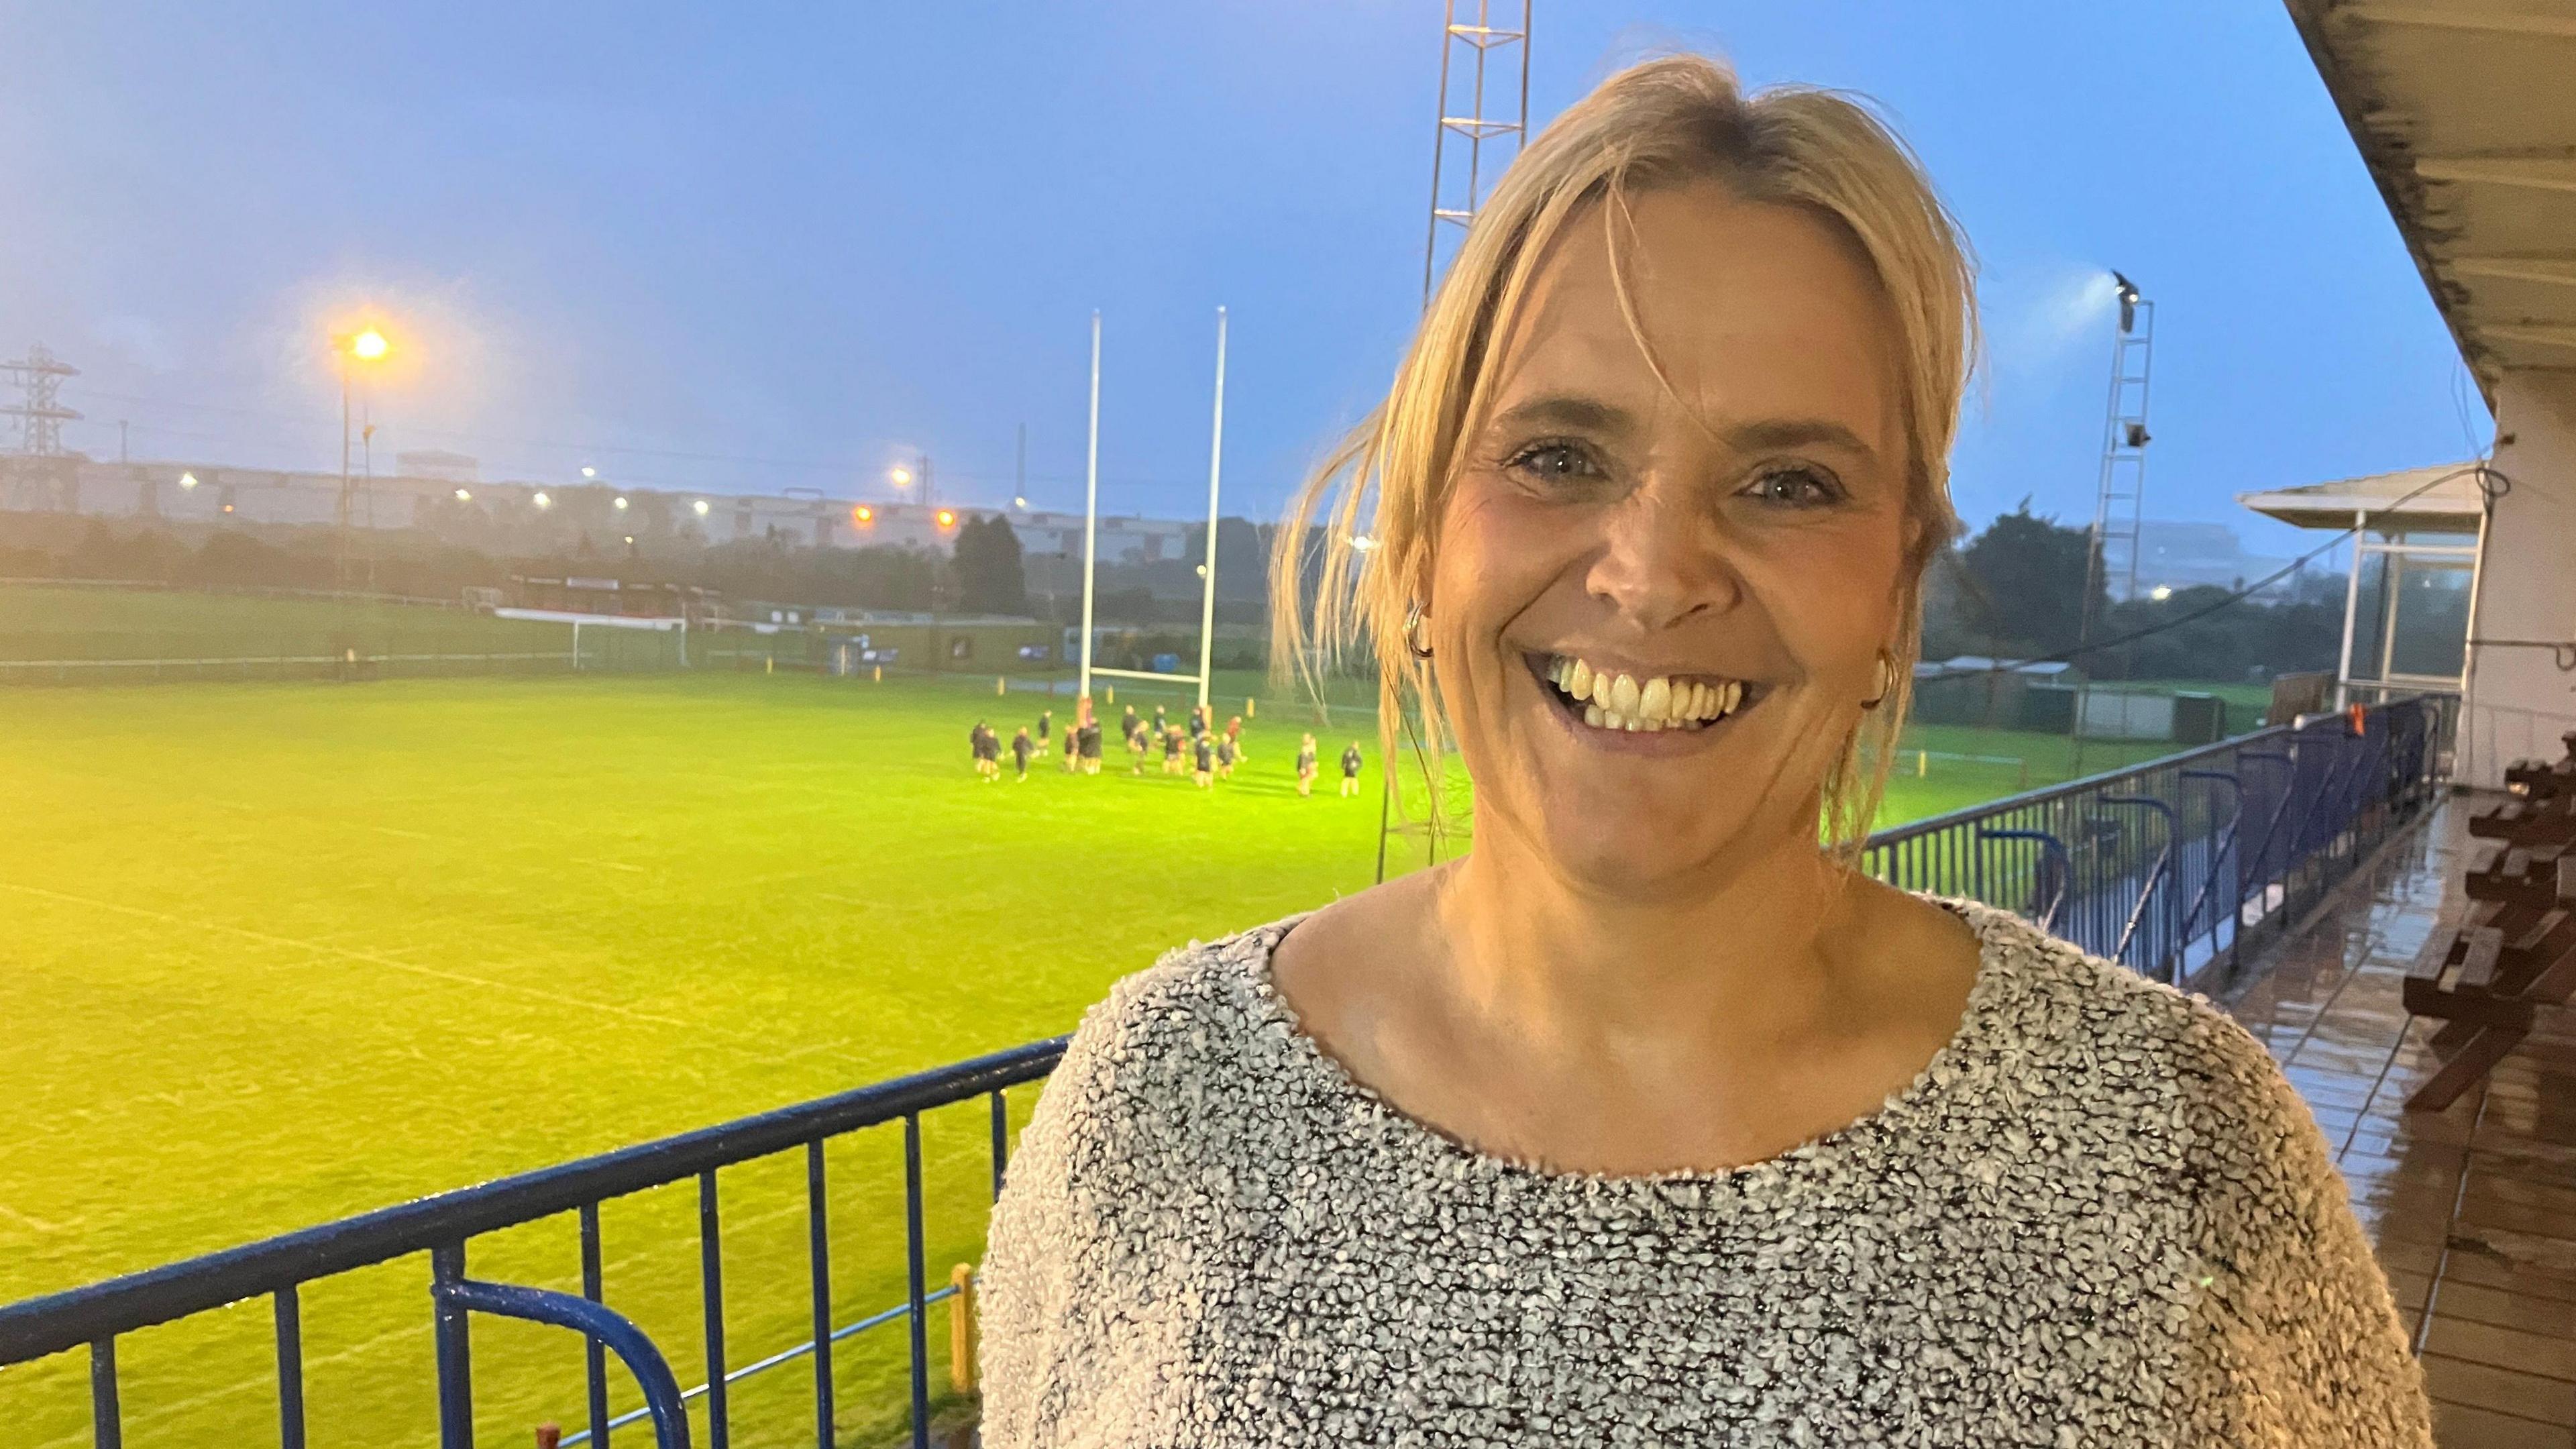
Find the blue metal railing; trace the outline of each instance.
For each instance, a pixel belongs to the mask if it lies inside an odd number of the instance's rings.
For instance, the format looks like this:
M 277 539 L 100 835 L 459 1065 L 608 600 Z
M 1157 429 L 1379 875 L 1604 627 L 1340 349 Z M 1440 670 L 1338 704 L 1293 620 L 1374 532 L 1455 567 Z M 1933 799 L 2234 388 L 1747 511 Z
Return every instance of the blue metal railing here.
M 2448 696 L 2421 696 L 2347 714 L 2324 716 L 1880 832 L 1862 850 L 1863 869 L 1894 886 L 1978 899 L 2016 911 L 2085 949 L 2157 979 L 2178 984 L 2199 980 L 2209 969 L 2231 970 L 2264 934 L 2281 930 L 2385 834 L 2412 819 L 2433 798 L 2448 750 L 2454 703 Z
M 305 1444 L 300 1286 L 324 1276 L 427 1253 L 442 1449 L 472 1449 L 471 1315 L 497 1314 L 570 1328 L 585 1335 L 588 1429 L 562 1442 L 604 1445 L 612 1429 L 650 1417 L 662 1449 L 692 1445 L 688 1400 L 705 1399 L 710 1446 L 726 1449 L 730 1434 L 728 1384 L 811 1355 L 817 1449 L 833 1449 L 833 1344 L 899 1320 L 908 1326 L 912 1443 L 929 1443 L 929 1372 L 924 1309 L 958 1290 L 925 1291 L 921 1114 L 981 1097 L 989 1102 L 992 1194 L 999 1197 L 1009 1148 L 1005 1091 L 1046 1077 L 1064 1051 L 1059 1038 L 711 1128 L 473 1187 L 0 1309 L 0 1367 L 88 1346 L 95 1445 L 118 1449 L 122 1434 L 115 1349 L 120 1335 L 258 1296 L 273 1300 L 281 1445 Z M 2426 696 L 2292 727 L 2283 727 L 1881 832 L 1862 851 L 1868 873 L 1901 887 L 1974 897 L 2025 914 L 2078 945 L 2160 980 L 2187 982 L 2232 965 L 2265 931 L 2276 932 L 2434 797 L 2449 746 L 2452 701 Z M 747 1365 L 727 1364 L 717 1169 L 800 1149 L 805 1153 L 812 1338 Z M 649 1337 L 603 1301 L 600 1202 L 695 1177 L 698 1189 L 705 1382 L 686 1390 Z M 832 1325 L 824 1142 L 898 1120 L 905 1131 L 907 1301 L 844 1326 Z M 578 1296 L 468 1277 L 466 1247 L 477 1236 L 566 1212 L 579 1216 L 582 1286 Z M 613 1419 L 608 1413 L 606 1357 L 614 1352 L 641 1386 L 645 1405 Z
M 731 1437 L 724 1384 L 809 1352 L 815 1358 L 816 1444 L 833 1449 L 831 1343 L 896 1315 L 911 1322 L 912 1442 L 928 1445 L 929 1384 L 923 1308 L 951 1292 L 925 1293 L 920 1118 L 925 1112 L 986 1097 L 992 1117 L 992 1185 L 997 1196 L 1005 1169 L 1007 1089 L 1044 1078 L 1063 1053 L 1058 1038 L 694 1132 L 415 1201 L 299 1232 L 0 1308 L 0 1367 L 86 1346 L 91 1356 L 93 1442 L 101 1449 L 122 1445 L 115 1346 L 120 1335 L 259 1296 L 272 1298 L 276 1316 L 281 1446 L 302 1449 L 305 1439 L 299 1288 L 316 1279 L 423 1253 L 429 1254 L 441 1449 L 472 1449 L 471 1314 L 493 1313 L 574 1328 L 586 1335 L 589 1430 L 575 1439 L 607 1440 L 605 1353 L 616 1352 L 638 1379 L 647 1406 L 626 1418 L 652 1417 L 662 1449 L 689 1449 L 686 1398 L 707 1398 L 710 1447 L 724 1449 Z M 800 1148 L 806 1152 L 815 1338 L 756 1366 L 729 1371 L 725 1361 L 716 1170 Z M 699 1390 L 681 1391 L 664 1357 L 636 1325 L 601 1302 L 599 1203 L 694 1177 L 699 1187 L 707 1382 Z M 841 1135 L 899 1121 L 905 1131 L 908 1296 L 901 1308 L 837 1331 L 832 1324 L 822 1144 Z M 466 1246 L 474 1237 L 567 1212 L 580 1216 L 584 1292 L 579 1297 L 467 1277 Z

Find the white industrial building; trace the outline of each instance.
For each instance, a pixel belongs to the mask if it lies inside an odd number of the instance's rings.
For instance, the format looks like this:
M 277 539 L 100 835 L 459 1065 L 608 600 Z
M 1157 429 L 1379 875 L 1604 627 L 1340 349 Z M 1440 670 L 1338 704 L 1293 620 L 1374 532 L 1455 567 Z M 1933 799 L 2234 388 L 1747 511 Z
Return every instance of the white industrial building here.
M 353 528 L 435 528 L 504 548 L 541 549 L 586 533 L 602 544 L 631 535 L 683 535 L 714 544 L 758 537 L 827 548 L 888 545 L 945 550 L 963 519 L 1000 513 L 1010 518 L 1025 554 L 1081 557 L 1084 522 L 1081 514 L 826 497 L 809 489 L 762 495 L 683 492 L 593 480 L 567 485 L 481 481 L 474 459 L 460 455 L 403 453 L 398 473 L 352 479 L 349 518 Z M 341 480 L 336 472 L 287 471 L 182 461 L 105 462 L 58 457 L 0 459 L 0 510 L 68 513 L 107 520 L 332 525 L 339 519 Z M 1098 558 L 1107 565 L 1183 559 L 1194 524 L 1179 520 L 1103 516 L 1099 521 Z

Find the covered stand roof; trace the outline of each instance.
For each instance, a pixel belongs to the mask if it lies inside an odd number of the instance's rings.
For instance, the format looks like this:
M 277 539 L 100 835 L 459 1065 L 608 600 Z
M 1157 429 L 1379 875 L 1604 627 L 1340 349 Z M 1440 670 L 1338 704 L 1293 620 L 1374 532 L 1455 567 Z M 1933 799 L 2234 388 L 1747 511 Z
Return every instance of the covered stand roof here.
M 2576 370 L 2576 5 L 2567 0 L 2287 0 L 2287 7 L 2469 366 L 2492 405 L 2494 385 L 2509 371 Z
M 2340 530 L 2352 528 L 2356 512 L 2365 510 L 2381 518 L 2374 526 L 2430 532 L 2475 533 L 2479 527 L 2482 498 L 2474 464 L 2449 464 L 2237 495 L 2240 505 L 2301 528 Z

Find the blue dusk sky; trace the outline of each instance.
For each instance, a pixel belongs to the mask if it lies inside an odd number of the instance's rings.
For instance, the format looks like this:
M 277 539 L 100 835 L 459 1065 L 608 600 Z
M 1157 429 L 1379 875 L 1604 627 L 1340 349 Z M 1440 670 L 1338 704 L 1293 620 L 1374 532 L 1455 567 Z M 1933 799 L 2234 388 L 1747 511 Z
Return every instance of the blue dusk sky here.
M 64 388 L 70 445 L 114 458 L 123 418 L 133 456 L 314 469 L 337 466 L 337 398 L 326 340 L 336 321 L 376 308 L 403 351 L 372 397 L 379 452 L 436 448 L 479 457 L 485 478 L 569 479 L 586 463 L 621 481 L 691 489 L 885 496 L 891 463 L 927 451 L 944 497 L 997 505 L 1011 497 L 1019 425 L 1033 504 L 1080 507 L 1088 316 L 1104 313 L 1103 509 L 1185 516 L 1203 505 L 1214 307 L 1230 308 L 1227 511 L 1273 516 L 1300 474 L 1382 388 L 1419 306 L 1441 21 L 1438 0 L 1072 4 L 51 4 L 3 0 L 14 59 L 0 97 L 0 349 L 40 340 L 84 371 Z M 1919 151 L 1981 253 L 1990 355 L 1957 455 L 1956 496 L 1973 523 L 2021 500 L 2073 522 L 2090 517 L 2112 329 L 2103 269 L 2125 270 L 2159 303 L 2149 516 L 2238 522 L 2256 551 L 2287 555 L 2300 540 L 2237 509 L 2235 492 L 2458 459 L 2484 444 L 2488 420 L 2288 20 L 2276 3 L 1938 4 L 1537 1 L 1529 113 L 1540 124 L 1622 63 L 1679 47 L 1727 55 L 1750 83 L 1818 82 L 1875 96 Z

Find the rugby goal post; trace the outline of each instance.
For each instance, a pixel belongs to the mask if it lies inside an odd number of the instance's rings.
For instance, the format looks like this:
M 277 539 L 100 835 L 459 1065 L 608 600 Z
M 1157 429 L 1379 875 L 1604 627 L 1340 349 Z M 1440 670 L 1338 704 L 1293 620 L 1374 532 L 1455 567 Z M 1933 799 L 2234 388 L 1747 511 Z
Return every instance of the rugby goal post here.
M 1202 566 L 1202 604 L 1198 667 L 1195 676 L 1097 666 L 1093 663 L 1101 361 L 1101 319 L 1097 309 L 1092 315 L 1091 353 L 1081 629 L 1077 700 L 1088 703 L 1094 675 L 1196 684 L 1198 706 L 1209 706 L 1217 564 L 1228 312 L 1221 306 L 1216 309 L 1216 353 L 1206 541 Z

